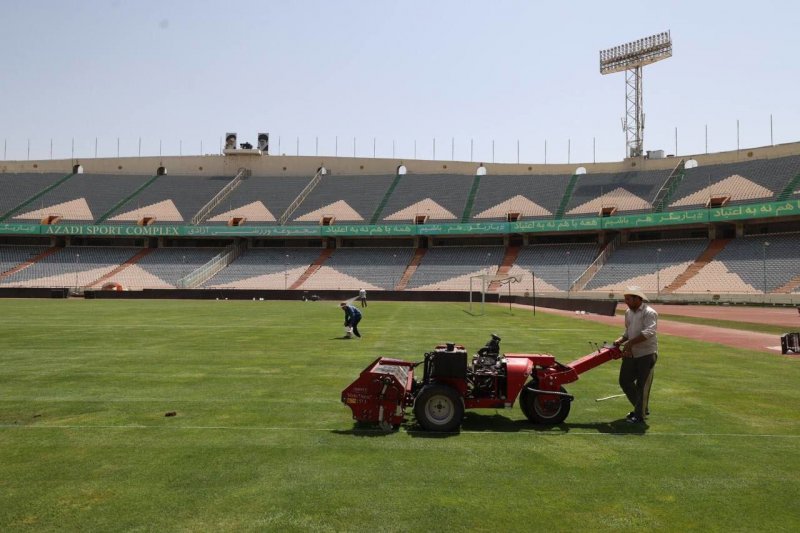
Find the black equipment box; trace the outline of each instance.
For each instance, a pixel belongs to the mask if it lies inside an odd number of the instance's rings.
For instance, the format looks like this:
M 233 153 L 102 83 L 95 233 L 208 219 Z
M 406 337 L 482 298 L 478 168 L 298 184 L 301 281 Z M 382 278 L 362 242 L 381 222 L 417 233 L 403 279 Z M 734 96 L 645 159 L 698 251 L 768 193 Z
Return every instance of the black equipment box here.
M 791 333 L 786 333 L 780 337 L 781 341 L 781 350 L 782 354 L 786 354 L 790 351 L 794 353 L 800 353 L 800 332 L 793 332 Z
M 429 366 L 428 371 L 430 372 L 429 376 L 433 378 L 458 378 L 462 379 L 466 377 L 467 363 L 467 353 L 463 346 L 449 343 L 445 346 L 437 346 L 434 352 L 429 354 L 428 362 Z

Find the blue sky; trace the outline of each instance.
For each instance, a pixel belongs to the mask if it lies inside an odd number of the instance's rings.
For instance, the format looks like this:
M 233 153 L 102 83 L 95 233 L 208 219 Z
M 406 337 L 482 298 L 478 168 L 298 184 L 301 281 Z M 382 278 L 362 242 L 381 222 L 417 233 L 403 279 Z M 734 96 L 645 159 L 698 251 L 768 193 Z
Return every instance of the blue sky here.
M 670 29 L 674 43 L 673 58 L 644 68 L 645 148 L 675 152 L 675 127 L 679 154 L 704 153 L 706 125 L 709 152 L 736 149 L 736 120 L 740 120 L 740 147 L 769 145 L 772 114 L 774 143 L 800 141 L 799 6 L 791 1 L 732 2 L 583 2 L 412 0 L 399 1 L 307 0 L 250 2 L 93 0 L 3 0 L 0 5 L 0 138 L 8 160 L 28 157 L 48 159 L 52 138 L 54 158 L 70 156 L 73 137 L 77 156 L 93 157 L 97 137 L 99 156 L 116 156 L 118 137 L 121 155 L 136 155 L 140 136 L 143 155 L 182 154 L 218 152 L 220 137 L 229 130 L 254 143 L 257 131 L 271 132 L 271 152 L 295 155 L 299 138 L 299 155 L 334 155 L 337 136 L 339 155 L 353 156 L 353 137 L 358 157 L 377 156 L 396 157 L 411 158 L 430 159 L 436 141 L 436 159 L 450 159 L 453 141 L 455 159 L 469 160 L 472 139 L 474 161 L 492 161 L 492 140 L 496 162 L 516 162 L 519 139 L 521 162 L 543 163 L 545 142 L 550 163 L 570 162 L 619 161 L 624 155 L 624 74 L 600 76 L 598 52 L 602 49 Z

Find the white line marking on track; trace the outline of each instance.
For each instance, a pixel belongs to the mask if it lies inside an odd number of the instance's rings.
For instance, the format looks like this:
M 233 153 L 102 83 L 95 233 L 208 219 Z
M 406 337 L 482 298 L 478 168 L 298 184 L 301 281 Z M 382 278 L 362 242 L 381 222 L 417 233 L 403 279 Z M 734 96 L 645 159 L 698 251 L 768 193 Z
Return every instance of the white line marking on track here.
M 351 431 L 355 434 L 362 433 L 385 433 L 380 430 L 354 430 L 346 428 L 314 428 L 263 426 L 188 426 L 148 425 L 30 425 L 0 424 L 0 429 L 80 429 L 139 429 L 195 430 L 265 431 L 324 432 Z M 524 431 L 511 432 L 463 431 L 454 434 L 459 434 L 496 436 L 516 434 L 550 436 L 633 436 L 637 437 L 648 436 L 673 437 L 720 437 L 743 438 L 767 438 L 800 439 L 800 435 L 760 434 L 726 433 L 653 432 L 648 431 L 644 433 L 616 432 L 609 433 L 599 432 L 543 432 L 534 430 Z M 429 434 L 428 432 L 407 429 L 406 433 Z

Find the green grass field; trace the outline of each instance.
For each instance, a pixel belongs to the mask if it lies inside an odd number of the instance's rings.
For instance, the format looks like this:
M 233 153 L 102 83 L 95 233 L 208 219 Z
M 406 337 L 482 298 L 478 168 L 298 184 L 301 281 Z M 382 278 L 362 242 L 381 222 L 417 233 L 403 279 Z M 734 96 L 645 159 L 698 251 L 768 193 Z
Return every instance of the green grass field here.
M 416 431 L 413 421 L 390 435 L 356 428 L 339 394 L 377 354 L 418 360 L 439 341 L 457 341 L 474 353 L 494 331 L 503 337 L 503 352 L 550 352 L 566 363 L 591 351 L 589 343 L 615 339 L 619 329 L 565 317 L 488 305 L 486 317 L 471 316 L 460 304 L 370 303 L 362 323 L 363 340 L 342 340 L 342 314 L 334 302 L 0 300 L 0 531 L 609 531 L 669 530 L 674 531 L 797 531 L 800 527 L 800 412 L 800 359 L 728 348 L 662 335 L 648 428 L 638 431 L 621 420 L 631 408 L 623 398 L 597 403 L 596 398 L 617 393 L 618 360 L 589 372 L 567 389 L 577 397 L 565 425 L 543 429 L 530 426 L 517 406 L 507 410 L 469 411 L 460 434 L 434 435 Z

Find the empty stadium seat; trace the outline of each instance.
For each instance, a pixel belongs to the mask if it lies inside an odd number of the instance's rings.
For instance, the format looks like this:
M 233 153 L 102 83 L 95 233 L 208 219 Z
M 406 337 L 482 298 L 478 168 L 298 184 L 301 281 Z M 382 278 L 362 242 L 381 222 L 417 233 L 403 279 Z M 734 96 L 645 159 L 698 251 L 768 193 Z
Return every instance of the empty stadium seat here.
M 505 248 L 500 246 L 471 246 L 469 247 L 437 247 L 429 249 L 407 286 L 407 290 L 451 290 L 466 291 L 470 289 L 470 277 L 485 274 L 496 274 L 498 267 L 504 256 Z M 473 286 L 473 290 L 480 289 L 480 283 Z
M 633 285 L 641 287 L 645 292 L 656 294 L 673 282 L 677 276 L 696 260 L 709 243 L 707 239 L 683 239 L 679 240 L 645 241 L 623 243 L 616 248 L 601 268 L 586 285 L 585 290 L 594 290 L 602 292 L 619 292 L 626 287 Z

